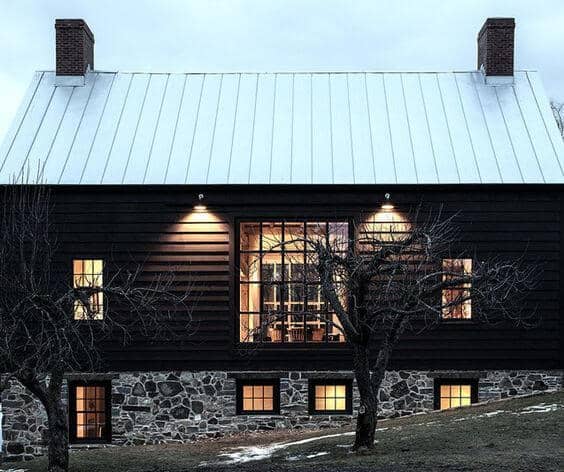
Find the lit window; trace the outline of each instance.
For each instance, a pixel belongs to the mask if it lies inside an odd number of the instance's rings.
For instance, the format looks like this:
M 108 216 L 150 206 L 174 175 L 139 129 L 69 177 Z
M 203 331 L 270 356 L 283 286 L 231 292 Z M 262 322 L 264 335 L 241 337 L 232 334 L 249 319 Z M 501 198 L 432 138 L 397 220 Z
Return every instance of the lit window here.
M 75 259 L 73 262 L 73 286 L 75 289 L 86 288 L 101 288 L 103 285 L 103 260 L 97 259 Z M 80 300 L 75 300 L 74 307 L 74 318 L 79 320 L 90 319 L 103 319 L 103 293 L 97 292 L 89 295 L 89 308 Z M 88 313 L 88 308 L 92 311 L 89 317 Z
M 446 409 L 467 406 L 473 403 L 477 402 L 478 381 L 474 379 L 468 379 L 464 380 L 458 379 L 437 379 L 435 382 L 435 409 Z
M 279 390 L 279 384 L 278 380 L 242 380 L 238 382 L 238 414 L 256 414 L 277 413 L 279 408 L 278 404 Z
M 344 222 L 286 222 L 276 221 L 240 223 L 239 321 L 239 342 L 297 343 L 344 342 L 344 337 L 338 327 L 340 322 L 322 295 L 320 280 L 315 268 L 315 252 L 302 241 L 321 239 L 339 252 L 345 252 L 348 238 L 348 224 Z
M 470 297 L 471 283 L 467 282 L 454 287 L 446 288 L 442 290 L 442 315 L 443 319 L 454 319 L 463 320 L 472 318 L 472 306 Z M 463 275 L 470 275 L 472 272 L 472 259 L 443 259 L 442 264 L 444 273 L 443 280 L 448 281 Z
M 352 408 L 351 396 L 352 392 L 352 385 L 350 381 L 310 381 L 310 409 L 311 413 L 350 413 Z
M 109 432 L 110 428 L 109 416 L 110 412 L 109 404 L 110 388 L 107 383 L 97 382 L 85 384 L 70 384 L 70 404 L 71 440 L 74 442 L 94 442 L 109 441 L 110 436 Z

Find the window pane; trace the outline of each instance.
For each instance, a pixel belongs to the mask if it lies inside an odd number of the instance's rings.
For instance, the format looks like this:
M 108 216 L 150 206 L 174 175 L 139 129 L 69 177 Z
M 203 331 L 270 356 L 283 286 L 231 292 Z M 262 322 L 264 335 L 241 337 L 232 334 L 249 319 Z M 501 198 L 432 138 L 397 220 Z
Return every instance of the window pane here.
M 246 385 L 244 386 L 243 387 L 243 397 L 246 398 L 252 398 L 253 394 L 253 387 L 251 386 Z
M 256 398 L 253 400 L 253 404 L 254 410 L 263 410 L 264 408 L 263 402 L 263 398 Z
M 466 397 L 470 397 L 471 395 L 471 386 L 469 385 L 462 385 L 461 387 L 460 385 L 461 391 L 461 396 Z
M 336 410 L 346 410 L 346 402 L 345 398 L 337 398 L 336 401 Z
M 319 385 L 318 384 L 315 388 L 315 394 L 316 398 L 326 397 L 325 396 L 325 386 Z
M 318 411 L 322 411 L 326 410 L 325 405 L 325 399 L 320 399 L 316 398 L 315 403 L 315 410 Z
M 450 398 L 441 398 L 440 401 L 440 409 L 446 409 L 450 408 Z
M 267 398 L 273 398 L 273 386 L 264 386 L 264 397 Z
M 464 397 L 460 399 L 460 406 L 467 406 L 471 404 L 471 399 L 468 397 Z
M 456 407 L 460 406 L 460 398 L 458 397 L 453 397 L 449 400 L 451 400 L 451 407 Z
M 334 397 L 335 395 L 335 386 L 333 385 L 327 385 L 326 388 L 326 397 Z
M 259 243 L 260 239 L 260 223 L 241 223 L 240 228 L 240 249 L 244 251 L 260 251 Z
M 262 225 L 262 251 L 281 251 L 283 239 L 282 238 L 282 222 L 264 222 Z
M 440 396 L 443 397 L 449 397 L 450 395 L 450 385 L 441 385 L 440 388 Z
M 254 410 L 253 409 L 253 402 L 252 398 L 245 398 L 243 401 L 243 410 L 250 411 Z
M 270 411 L 274 410 L 273 401 L 272 397 L 264 400 L 264 410 L 269 411 Z
M 304 251 L 304 222 L 287 222 L 285 224 L 284 251 Z
M 346 386 L 344 385 L 337 385 L 335 388 L 335 393 L 337 397 L 342 397 L 343 399 L 346 395 Z
M 460 385 L 452 385 L 451 388 L 451 396 L 456 397 L 454 396 L 459 397 L 460 395 Z
M 240 342 L 256 342 L 260 341 L 260 316 L 257 314 L 242 314 L 240 317 Z
M 336 409 L 335 398 L 331 397 L 331 398 L 326 397 L 326 410 L 334 410 Z
M 257 398 L 258 397 L 262 398 L 263 396 L 263 387 L 261 386 L 253 386 L 253 397 Z

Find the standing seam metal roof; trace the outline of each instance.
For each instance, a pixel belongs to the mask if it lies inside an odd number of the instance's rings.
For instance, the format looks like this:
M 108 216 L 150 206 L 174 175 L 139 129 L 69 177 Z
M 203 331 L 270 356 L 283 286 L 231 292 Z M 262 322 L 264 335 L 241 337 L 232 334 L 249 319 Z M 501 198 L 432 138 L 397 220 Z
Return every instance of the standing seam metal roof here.
M 481 71 L 442 73 L 345 72 L 341 73 L 224 73 L 190 74 L 99 72 L 88 73 L 84 87 L 56 86 L 54 72 L 37 72 L 0 151 L 0 183 L 9 183 L 36 174 L 49 184 L 396 184 L 505 183 L 564 183 L 564 148 L 537 72 L 517 71 L 513 85 L 486 86 Z

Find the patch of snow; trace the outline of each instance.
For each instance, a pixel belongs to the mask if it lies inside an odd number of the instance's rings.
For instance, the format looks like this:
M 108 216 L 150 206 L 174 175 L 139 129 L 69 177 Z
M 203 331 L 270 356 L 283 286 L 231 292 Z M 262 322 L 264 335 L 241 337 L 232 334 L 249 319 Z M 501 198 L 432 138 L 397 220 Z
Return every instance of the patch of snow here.
M 539 413 L 543 413 L 555 411 L 564 407 L 564 405 L 555 403 L 553 404 L 539 403 L 541 404 L 525 407 L 515 414 L 520 415 L 524 414 Z
M 12 469 L 0 469 L 0 472 L 25 472 L 29 469 L 14 469 L 10 468 Z
M 465 417 L 454 419 L 453 422 L 457 422 L 475 419 L 486 418 L 492 417 L 507 412 L 504 410 L 495 410 L 495 411 L 483 413 L 484 414 L 474 415 L 470 415 Z
M 318 453 L 311 454 L 306 456 L 307 459 L 309 459 L 321 456 L 327 455 L 330 453 L 328 452 L 316 452 Z
M 264 460 L 272 456 L 276 452 L 293 446 L 306 444 L 312 442 L 336 437 L 351 436 L 355 434 L 353 430 L 352 432 L 347 432 L 308 438 L 302 440 L 284 443 L 275 443 L 263 446 L 243 446 L 235 448 L 232 452 L 227 452 L 217 455 L 223 459 L 213 462 L 206 461 L 200 463 L 199 466 L 216 465 L 222 465 L 241 464 L 249 462 Z

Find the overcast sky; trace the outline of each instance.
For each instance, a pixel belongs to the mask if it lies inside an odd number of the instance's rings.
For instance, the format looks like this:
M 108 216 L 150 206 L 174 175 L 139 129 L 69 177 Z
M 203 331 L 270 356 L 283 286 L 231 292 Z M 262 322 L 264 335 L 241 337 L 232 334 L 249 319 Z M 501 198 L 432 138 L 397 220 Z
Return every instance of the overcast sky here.
M 516 67 L 540 70 L 550 97 L 564 102 L 564 0 L 235 0 L 0 0 L 0 140 L 8 127 L 34 70 L 52 70 L 54 66 L 54 22 L 56 18 L 85 18 L 95 36 L 95 69 L 102 70 L 146 71 L 288 71 L 335 70 L 470 70 L 475 68 L 476 34 L 487 16 L 512 16 L 516 18 Z

